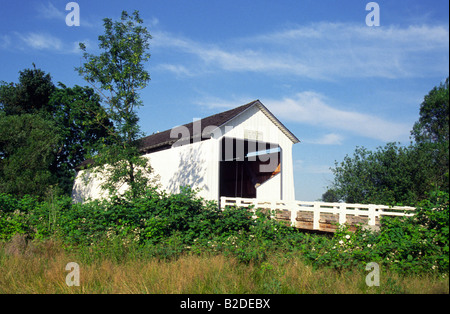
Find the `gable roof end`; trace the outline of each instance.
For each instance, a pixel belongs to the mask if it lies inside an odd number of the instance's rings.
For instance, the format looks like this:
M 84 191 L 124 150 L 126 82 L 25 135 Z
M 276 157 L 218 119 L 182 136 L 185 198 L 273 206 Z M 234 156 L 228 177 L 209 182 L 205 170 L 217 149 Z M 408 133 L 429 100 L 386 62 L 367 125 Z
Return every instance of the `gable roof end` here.
M 258 100 L 256 100 L 249 103 L 233 109 L 223 112 L 201 119 L 200 123 L 201 127 L 201 130 L 194 130 L 194 122 L 189 123 L 179 127 L 188 130 L 190 135 L 189 140 L 203 136 L 204 137 L 210 134 L 203 134 L 207 126 L 214 126 L 221 127 L 245 112 L 246 111 L 255 106 L 259 109 L 277 126 L 294 144 L 300 142 L 298 138 L 292 133 Z M 171 135 L 172 130 L 176 130 L 177 127 L 148 136 L 140 140 L 140 150 L 145 153 L 172 145 L 180 139 L 178 138 L 171 138 L 170 133 Z
M 256 104 L 259 108 L 269 119 L 295 144 L 300 142 L 301 141 L 275 117 L 259 100 L 257 100 L 255 106 Z

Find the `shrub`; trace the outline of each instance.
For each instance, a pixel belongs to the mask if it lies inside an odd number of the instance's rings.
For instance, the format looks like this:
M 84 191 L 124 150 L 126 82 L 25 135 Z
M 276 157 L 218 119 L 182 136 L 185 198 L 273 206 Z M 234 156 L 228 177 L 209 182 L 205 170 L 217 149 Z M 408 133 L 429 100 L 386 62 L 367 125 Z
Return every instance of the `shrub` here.
M 416 216 L 410 217 L 387 217 L 383 219 L 381 232 L 378 241 L 379 245 L 378 254 L 388 261 L 395 270 L 406 272 L 414 272 L 431 271 L 448 272 L 449 262 L 449 197 L 448 193 L 442 192 L 437 192 L 430 195 L 430 198 L 421 202 L 417 208 Z
M 416 216 L 410 217 L 383 217 L 380 232 L 373 232 L 360 227 L 354 232 L 350 232 L 347 226 L 341 226 L 331 239 L 322 241 L 304 248 L 304 255 L 316 265 L 331 267 L 339 270 L 351 268 L 363 268 L 368 262 L 376 262 L 400 273 L 448 272 L 449 262 L 449 210 L 448 193 L 441 192 L 431 195 L 429 199 L 421 202 L 417 208 Z M 308 249 L 312 250 L 306 253 Z
M 380 232 L 372 232 L 361 227 L 350 233 L 348 226 L 341 226 L 333 236 L 303 233 L 271 218 L 268 212 L 257 210 L 254 214 L 246 208 L 227 207 L 223 210 L 219 209 L 216 203 L 206 201 L 196 195 L 196 191 L 186 187 L 178 194 L 169 195 L 150 188 L 140 198 L 115 197 L 107 201 L 93 201 L 82 204 L 73 204 L 70 198 L 58 197 L 50 201 L 41 202 L 32 197 L 17 198 L 10 195 L 0 194 L 0 239 L 9 240 L 17 234 L 28 239 L 41 239 L 54 238 L 68 247 L 76 247 L 86 251 L 87 259 L 94 250 L 118 260 L 128 252 L 138 250 L 139 254 L 164 259 L 174 259 L 183 254 L 223 254 L 232 256 L 242 263 L 261 263 L 266 261 L 268 254 L 275 252 L 282 257 L 299 256 L 315 267 L 329 267 L 340 270 L 363 269 L 368 262 L 376 262 L 395 271 L 405 273 L 438 272 L 448 272 L 449 262 L 449 195 L 441 192 L 430 195 L 429 199 L 421 202 L 414 217 L 383 217 Z

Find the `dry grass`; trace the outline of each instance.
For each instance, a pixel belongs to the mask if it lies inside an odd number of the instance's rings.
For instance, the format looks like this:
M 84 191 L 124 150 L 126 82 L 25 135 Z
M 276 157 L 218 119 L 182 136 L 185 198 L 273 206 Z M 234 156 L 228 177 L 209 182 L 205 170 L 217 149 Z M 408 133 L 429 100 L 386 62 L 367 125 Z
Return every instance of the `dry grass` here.
M 51 241 L 35 244 L 30 244 L 16 238 L 10 243 L 0 245 L 0 293 L 27 293 L 36 294 L 74 293 L 177 294 L 288 294 L 308 293 L 312 294 L 333 293 L 343 294 L 348 293 L 449 293 L 448 277 L 423 276 L 403 277 L 390 273 L 381 273 L 381 287 L 367 287 L 365 283 L 366 273 L 356 272 L 340 273 L 330 269 L 315 270 L 310 266 L 303 263 L 300 257 L 285 259 L 279 256 L 273 256 L 260 265 L 246 265 L 239 263 L 233 258 L 220 255 L 216 256 L 183 256 L 173 261 L 160 261 L 156 259 L 126 258 L 120 262 L 115 262 L 107 258 L 100 259 L 87 263 L 80 262 L 82 258 L 75 253 L 69 253 L 61 249 L 59 244 Z M 78 262 L 80 267 L 80 287 L 70 287 L 66 285 L 65 278 L 69 272 L 64 269 L 68 262 Z

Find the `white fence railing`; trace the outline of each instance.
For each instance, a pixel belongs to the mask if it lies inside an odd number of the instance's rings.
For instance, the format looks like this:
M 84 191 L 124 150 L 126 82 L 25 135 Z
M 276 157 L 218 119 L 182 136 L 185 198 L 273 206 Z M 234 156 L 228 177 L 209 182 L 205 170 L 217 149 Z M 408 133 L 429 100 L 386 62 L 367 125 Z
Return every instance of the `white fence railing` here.
M 252 206 L 256 209 L 270 209 L 272 217 L 275 211 L 290 211 L 290 220 L 292 225 L 295 226 L 297 221 L 298 212 L 313 212 L 313 230 L 319 230 L 320 214 L 325 213 L 337 214 L 339 216 L 338 220 L 339 224 L 345 224 L 347 221 L 347 215 L 352 216 L 357 216 L 368 217 L 368 226 L 376 226 L 376 218 L 383 216 L 414 216 L 415 207 L 391 207 L 383 205 L 370 205 L 358 204 L 336 203 L 315 202 L 293 201 L 265 200 L 224 197 L 220 197 L 220 205 L 222 209 L 227 206 L 248 207 Z

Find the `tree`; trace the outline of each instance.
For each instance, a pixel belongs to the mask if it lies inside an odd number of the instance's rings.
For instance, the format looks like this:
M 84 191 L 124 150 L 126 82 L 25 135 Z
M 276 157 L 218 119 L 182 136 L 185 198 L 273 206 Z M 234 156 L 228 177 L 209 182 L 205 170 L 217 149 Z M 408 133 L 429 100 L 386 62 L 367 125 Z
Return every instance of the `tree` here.
M 33 69 L 26 69 L 19 72 L 19 83 L 16 84 L 12 83 L 8 84 L 4 82 L 0 85 L 0 109 L 7 115 L 31 113 L 31 114 L 43 111 L 52 112 L 54 108 L 49 105 L 49 99 L 56 88 L 52 82 L 50 74 L 46 74 L 41 70 L 36 68 L 33 63 Z
M 104 35 L 99 36 L 99 47 L 102 52 L 97 56 L 87 53 L 85 44 L 80 43 L 80 47 L 84 52 L 85 63 L 80 67 L 75 69 L 85 80 L 92 84 L 102 97 L 106 105 L 107 116 L 113 125 L 108 128 L 108 144 L 101 145 L 98 150 L 98 154 L 94 156 L 95 171 L 99 172 L 106 183 L 102 187 L 114 194 L 125 184 L 129 186 L 132 196 L 136 196 L 148 185 L 150 168 L 148 160 L 141 156 L 138 147 L 138 140 L 143 136 L 138 125 L 138 119 L 135 109 L 143 105 L 138 92 L 146 86 L 150 79 L 149 73 L 144 69 L 144 64 L 150 57 L 148 50 L 151 37 L 146 27 L 142 26 L 143 22 L 136 10 L 131 16 L 123 10 L 120 21 L 113 22 L 110 18 L 104 18 Z
M 334 181 L 330 190 L 335 192 L 338 198 L 348 203 L 377 203 L 391 205 L 402 204 L 415 206 L 419 201 L 426 199 L 431 191 L 439 188 L 448 191 L 449 125 L 449 101 L 448 78 L 446 83 L 434 88 L 425 98 L 421 105 L 419 121 L 415 124 L 411 133 L 416 141 L 409 146 L 404 147 L 394 143 L 389 143 L 372 152 L 364 148 L 357 147 L 352 157 L 347 155 L 341 163 L 335 162 L 335 166 L 332 170 L 334 174 Z
M 108 136 L 107 131 L 112 124 L 107 118 L 104 110 L 100 103 L 100 97 L 96 94 L 92 88 L 76 86 L 72 88 L 67 87 L 63 84 L 59 82 L 59 87 L 53 93 L 49 101 L 49 106 L 55 108 L 54 112 L 47 117 L 56 123 L 58 133 L 62 138 L 55 156 L 55 160 L 50 169 L 58 178 L 58 182 L 61 188 L 67 193 L 71 191 L 75 174 L 75 169 L 90 155 L 95 153 L 98 143 L 103 143 Z
M 329 189 L 324 193 L 322 194 L 321 201 L 325 202 L 334 203 L 338 202 L 340 201 L 339 197 L 337 193 L 334 189 Z
M 439 87 L 435 87 L 425 96 L 420 108 L 420 118 L 414 125 L 413 129 L 411 132 L 416 142 L 419 143 L 427 142 L 432 143 L 449 142 L 449 78 L 447 78 L 444 84 L 441 83 Z
M 35 67 L 19 72 L 19 83 L 1 83 L 0 88 L 0 115 L 2 122 L 0 133 L 1 142 L 0 153 L 3 170 L 0 174 L 0 178 L 3 183 L 0 191 L 14 191 L 19 194 L 25 191 L 32 192 L 39 196 L 44 196 L 44 192 L 51 186 L 66 194 L 70 194 L 76 172 L 75 167 L 85 160 L 87 155 L 94 150 L 97 142 L 102 141 L 106 136 L 106 127 L 111 125 L 107 119 L 103 109 L 100 104 L 100 99 L 91 88 L 76 86 L 70 89 L 60 82 L 57 88 L 52 82 L 50 75 Z M 7 188 L 17 184 L 18 180 L 24 182 L 29 181 L 30 187 L 23 185 L 24 191 Z M 38 157 L 37 152 L 41 154 L 42 163 L 38 165 L 32 162 Z M 49 174 L 45 180 L 41 179 L 44 172 Z M 43 132 L 47 132 L 47 138 L 40 136 Z M 42 187 L 29 189 L 39 183 Z M 24 160 L 31 159 L 28 167 Z M 14 175 L 13 168 L 21 173 Z M 21 131 L 18 126 L 24 126 Z M 37 175 L 37 168 L 41 175 Z
M 50 166 L 54 163 L 56 154 L 61 138 L 57 131 L 57 127 L 55 123 L 44 118 L 38 114 L 6 115 L 0 112 L 0 193 L 14 194 L 20 197 L 28 194 L 43 197 L 49 192 L 49 187 L 57 183 L 57 177 L 50 170 Z
M 425 96 L 420 108 L 420 118 L 415 124 L 411 132 L 417 144 L 418 149 L 428 152 L 429 158 L 433 161 L 429 172 L 429 176 L 432 180 L 435 187 L 440 187 L 447 191 L 449 190 L 449 99 L 449 78 L 447 78 L 444 84 L 441 83 L 439 87 L 435 87 Z
M 403 147 L 395 143 L 389 143 L 383 147 L 379 147 L 376 151 L 370 151 L 364 148 L 357 147 L 352 157 L 347 155 L 341 163 L 336 162 L 333 170 L 334 176 L 334 181 L 332 189 L 339 198 L 349 203 L 361 203 L 365 204 L 369 203 L 393 205 L 401 204 L 406 205 L 414 205 L 420 200 L 425 198 L 428 186 L 426 181 L 423 180 L 426 175 L 427 169 L 426 164 L 429 160 L 424 155 L 413 146 Z

